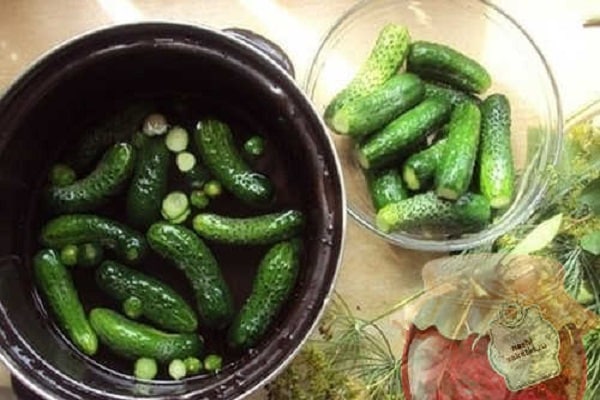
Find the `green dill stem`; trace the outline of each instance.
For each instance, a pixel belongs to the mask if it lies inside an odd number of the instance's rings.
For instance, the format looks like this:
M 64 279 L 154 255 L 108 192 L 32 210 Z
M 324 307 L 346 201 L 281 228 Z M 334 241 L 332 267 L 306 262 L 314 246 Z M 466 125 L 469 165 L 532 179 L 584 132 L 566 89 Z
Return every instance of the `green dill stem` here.
M 409 297 L 404 299 L 383 313 L 376 317 L 366 322 L 363 326 L 373 325 L 376 322 L 392 314 L 405 306 L 409 303 L 417 299 L 425 293 L 424 289 L 414 294 Z

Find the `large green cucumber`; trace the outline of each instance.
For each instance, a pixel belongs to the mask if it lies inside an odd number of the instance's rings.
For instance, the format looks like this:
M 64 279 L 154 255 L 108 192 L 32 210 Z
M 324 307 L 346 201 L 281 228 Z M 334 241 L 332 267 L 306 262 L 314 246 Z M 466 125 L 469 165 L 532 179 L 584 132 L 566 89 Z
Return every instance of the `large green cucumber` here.
M 346 87 L 336 95 L 327 107 L 324 114 L 325 121 L 331 126 L 332 119 L 337 111 L 346 104 L 373 91 L 393 76 L 405 60 L 408 53 L 410 41 L 410 36 L 406 27 L 395 24 L 387 24 L 379 33 L 374 45 L 366 59 L 356 74 Z
M 331 123 L 333 130 L 338 133 L 353 136 L 363 136 L 371 133 L 383 127 L 399 115 L 418 104 L 424 97 L 424 86 L 418 76 L 408 73 L 404 73 L 392 77 L 371 93 L 348 102 L 335 113 Z
M 203 350 L 203 340 L 199 335 L 190 333 L 177 334 L 163 332 L 147 325 L 130 320 L 114 311 L 102 308 L 97 308 L 92 310 L 89 317 L 91 325 L 102 344 L 108 347 L 112 352 L 121 357 L 134 360 L 144 357 L 151 358 L 161 363 L 167 363 L 175 359 L 184 359 L 188 357 L 200 357 Z
M 382 130 L 366 140 L 358 149 L 358 158 L 362 167 L 366 169 L 379 168 L 392 164 L 407 154 L 408 150 L 422 140 L 433 130 L 442 126 L 447 120 L 450 114 L 451 108 L 448 102 L 434 98 L 424 100 L 421 104 L 403 114 L 393 121 Z
M 167 190 L 167 181 L 169 168 L 170 152 L 167 148 L 162 137 L 147 138 L 141 145 L 136 162 L 135 169 L 127 194 L 126 204 L 127 216 L 128 221 L 136 228 L 145 229 L 154 222 L 161 219 L 160 213 L 162 201 L 166 194 Z
M 98 339 L 88 320 L 69 272 L 66 267 L 62 264 L 56 251 L 47 249 L 37 253 L 33 260 L 33 268 L 36 284 L 56 317 L 57 323 L 77 348 L 87 355 L 93 355 L 97 352 L 98 344 Z
M 116 300 L 123 302 L 133 297 L 141 300 L 141 314 L 159 327 L 168 331 L 181 333 L 186 332 L 194 332 L 198 325 L 197 318 L 194 312 L 184 299 L 174 290 L 163 282 L 113 261 L 106 261 L 96 270 L 96 281 L 102 290 Z
M 161 222 L 152 225 L 147 232 L 146 236 L 151 248 L 162 256 L 172 261 L 183 272 L 193 288 L 196 298 L 199 315 L 203 323 L 209 327 L 219 329 L 229 325 L 234 314 L 233 300 L 232 296 L 212 252 L 194 232 L 182 226 Z
M 46 246 L 58 249 L 70 244 L 98 243 L 105 247 L 114 250 L 123 261 L 134 262 L 143 257 L 146 251 L 146 242 L 143 235 L 114 220 L 90 214 L 71 214 L 57 217 L 47 222 L 41 233 L 41 242 Z
M 105 203 L 108 199 L 119 191 L 130 177 L 134 167 L 136 153 L 134 148 L 128 143 L 118 143 L 109 149 L 98 164 L 95 170 L 85 177 L 69 185 L 60 187 L 54 186 L 50 187 L 46 193 L 48 206 L 53 213 L 70 213 L 91 211 Z
M 455 201 L 441 199 L 433 192 L 426 192 L 396 203 L 392 203 L 381 209 L 377 214 L 376 221 L 378 228 L 387 233 L 398 230 L 402 230 L 412 232 L 440 234 L 451 234 L 462 233 L 479 230 L 489 223 L 491 215 L 491 209 L 489 203 L 485 197 L 477 194 L 467 193 Z
M 195 141 L 200 154 L 206 166 L 215 177 L 222 183 L 225 188 L 239 199 L 248 204 L 253 205 L 268 204 L 273 198 L 273 187 L 269 179 L 265 176 L 252 170 L 244 160 L 235 145 L 231 130 L 225 123 L 212 119 L 208 119 L 198 122 L 194 135 Z
M 514 196 L 515 184 L 515 173 L 511 145 L 511 111 L 508 99 L 503 94 L 492 94 L 481 104 L 481 141 L 479 159 L 480 166 L 479 171 L 479 180 L 481 193 L 489 199 L 492 208 L 505 208 L 510 204 Z
M 300 211 L 292 210 L 267 214 L 254 217 L 240 218 L 235 218 L 207 213 L 198 214 L 193 221 L 194 230 L 202 237 L 208 240 L 224 243 L 242 245 L 250 245 L 269 244 L 288 239 L 300 233 L 304 223 L 304 216 Z
M 452 113 L 449 126 L 449 132 L 435 176 L 436 195 L 453 201 L 458 198 L 468 190 L 473 174 L 478 151 L 480 133 L 481 113 L 477 105 L 467 102 L 456 106 Z
M 230 346 L 237 349 L 244 349 L 255 345 L 265 333 L 290 295 L 295 285 L 299 267 L 300 243 L 298 239 L 274 245 L 266 254 L 259 265 L 258 271 L 253 283 L 252 291 L 230 328 L 228 334 L 228 341 Z
M 416 41 L 411 44 L 407 60 L 407 64 L 408 70 L 417 74 L 422 77 L 431 79 L 449 84 L 457 88 L 470 92 L 481 93 L 488 89 L 491 85 L 491 78 L 489 74 L 481 64 L 469 57 L 448 46 L 441 44 L 422 41 Z

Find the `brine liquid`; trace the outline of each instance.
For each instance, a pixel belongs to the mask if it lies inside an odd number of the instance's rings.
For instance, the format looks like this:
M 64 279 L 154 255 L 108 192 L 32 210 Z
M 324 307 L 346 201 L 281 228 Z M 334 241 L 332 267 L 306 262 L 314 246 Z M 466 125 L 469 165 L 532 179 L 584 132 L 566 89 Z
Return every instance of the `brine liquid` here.
M 189 148 L 197 155 L 192 133 L 197 121 L 204 117 L 210 116 L 222 119 L 231 126 L 239 149 L 246 139 L 254 135 L 262 135 L 266 140 L 265 154 L 252 165 L 258 171 L 267 175 L 274 184 L 276 196 L 274 203 L 266 208 L 258 209 L 245 205 L 224 190 L 222 196 L 211 200 L 210 205 L 204 211 L 233 216 L 250 216 L 291 208 L 303 210 L 302 188 L 296 186 L 294 177 L 303 175 L 292 166 L 289 155 L 277 148 L 276 144 L 286 132 L 275 132 L 260 124 L 257 118 L 200 97 L 188 98 L 157 98 L 152 102 L 157 106 L 151 111 L 164 113 L 170 125 L 184 126 L 190 134 Z M 233 294 L 237 311 L 251 292 L 252 283 L 260 260 L 270 246 L 240 246 L 222 245 L 206 242 L 214 254 Z M 174 264 L 149 251 L 148 255 L 141 264 L 133 267 L 142 272 L 159 279 L 174 288 L 196 310 L 196 303 L 191 288 L 182 271 L 178 270 Z M 72 271 L 75 284 L 86 312 L 96 307 L 107 307 L 121 312 L 121 305 L 101 292 L 94 281 L 94 270 L 76 266 Z M 225 342 L 226 332 L 216 332 L 208 330 L 200 322 L 199 332 L 205 340 L 205 354 L 214 353 L 223 356 L 225 364 L 235 362 L 240 355 L 229 350 Z M 133 361 L 121 359 L 101 345 L 94 359 L 108 368 L 130 375 L 133 370 Z M 125 206 L 125 197 L 122 193 L 96 213 L 126 223 Z M 181 189 L 187 193 L 191 191 L 185 184 L 177 170 L 174 156 L 172 158 L 168 191 Z M 36 219 L 36 231 L 31 233 L 29 239 L 32 243 L 29 248 L 38 249 L 36 242 L 41 226 L 51 217 L 42 215 Z M 191 220 L 198 210 L 194 210 L 185 225 L 191 228 Z M 166 378 L 166 367 L 161 367 L 159 378 Z M 83 134 L 88 127 L 73 127 Z M 106 258 L 114 259 L 110 252 L 106 252 Z M 102 120 L 89 121 L 92 126 Z M 65 146 L 64 156 L 69 152 L 69 147 Z M 40 311 L 40 315 L 48 315 L 52 314 Z M 47 182 L 41 181 L 40 186 Z M 56 329 L 56 324 L 50 324 Z

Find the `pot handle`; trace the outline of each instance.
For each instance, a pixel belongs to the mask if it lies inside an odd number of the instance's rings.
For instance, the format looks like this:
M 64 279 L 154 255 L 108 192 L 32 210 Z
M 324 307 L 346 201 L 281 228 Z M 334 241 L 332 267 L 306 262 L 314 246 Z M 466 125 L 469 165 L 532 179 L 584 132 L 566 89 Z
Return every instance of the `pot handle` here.
M 250 45 L 268 57 L 282 68 L 293 78 L 295 77 L 295 73 L 293 65 L 290 59 L 281 47 L 265 37 L 247 29 L 237 28 L 229 28 L 222 30 L 226 33 Z

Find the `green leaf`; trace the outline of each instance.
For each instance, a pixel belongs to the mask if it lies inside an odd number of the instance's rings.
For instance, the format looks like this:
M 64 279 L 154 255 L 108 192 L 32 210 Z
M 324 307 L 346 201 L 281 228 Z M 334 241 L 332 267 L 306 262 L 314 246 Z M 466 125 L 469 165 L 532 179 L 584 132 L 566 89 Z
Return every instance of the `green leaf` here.
M 600 179 L 595 179 L 586 186 L 583 190 L 579 198 L 579 202 L 583 204 L 587 205 L 594 214 L 600 214 Z
M 587 234 L 583 236 L 580 240 L 580 244 L 583 249 L 588 252 L 596 256 L 600 255 L 600 231 L 595 231 Z
M 558 214 L 541 223 L 535 228 L 522 240 L 517 245 L 510 253 L 514 255 L 526 255 L 542 249 L 549 245 L 558 233 L 562 222 L 562 214 Z

